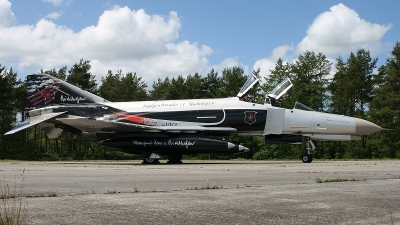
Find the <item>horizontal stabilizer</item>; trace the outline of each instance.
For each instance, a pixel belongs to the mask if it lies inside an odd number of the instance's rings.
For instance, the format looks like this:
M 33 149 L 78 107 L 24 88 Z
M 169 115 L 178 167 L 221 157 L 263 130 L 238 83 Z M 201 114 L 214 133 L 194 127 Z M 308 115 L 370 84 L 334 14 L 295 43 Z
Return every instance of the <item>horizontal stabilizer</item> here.
M 29 117 L 29 118 L 18 125 L 11 130 L 4 134 L 7 135 L 12 134 L 27 128 L 42 122 L 46 121 L 50 119 L 58 116 L 67 112 L 58 112 L 56 113 L 50 113 L 32 117 Z
M 117 124 L 110 122 L 99 120 L 91 119 L 84 117 L 75 117 L 71 118 L 59 118 L 56 120 L 61 122 L 77 129 L 85 132 L 112 131 L 126 132 L 133 131 L 132 127 L 121 124 Z

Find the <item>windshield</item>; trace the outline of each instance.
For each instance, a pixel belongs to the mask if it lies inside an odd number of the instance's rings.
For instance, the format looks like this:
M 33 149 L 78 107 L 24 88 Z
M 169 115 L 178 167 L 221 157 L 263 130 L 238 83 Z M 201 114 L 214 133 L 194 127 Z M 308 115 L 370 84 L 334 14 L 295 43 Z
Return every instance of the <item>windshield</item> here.
M 259 82 L 259 78 L 256 77 L 258 76 L 253 75 L 249 75 L 249 76 L 246 82 L 242 87 L 238 94 L 237 93 L 237 97 L 241 98 L 242 97 L 246 95 L 250 89 L 254 86 Z

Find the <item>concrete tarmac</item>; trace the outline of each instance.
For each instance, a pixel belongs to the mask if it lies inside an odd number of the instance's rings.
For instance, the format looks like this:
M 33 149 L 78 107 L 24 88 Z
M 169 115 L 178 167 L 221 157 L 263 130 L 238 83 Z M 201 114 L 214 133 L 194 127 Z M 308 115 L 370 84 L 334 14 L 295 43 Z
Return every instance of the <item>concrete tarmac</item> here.
M 400 224 L 400 161 L 315 161 L 310 164 L 294 161 L 186 161 L 178 166 L 164 163 L 153 165 L 143 165 L 139 162 L 104 162 L 1 162 L 0 167 L 2 193 L 5 184 L 28 197 L 21 200 L 27 213 L 26 220 L 28 224 Z

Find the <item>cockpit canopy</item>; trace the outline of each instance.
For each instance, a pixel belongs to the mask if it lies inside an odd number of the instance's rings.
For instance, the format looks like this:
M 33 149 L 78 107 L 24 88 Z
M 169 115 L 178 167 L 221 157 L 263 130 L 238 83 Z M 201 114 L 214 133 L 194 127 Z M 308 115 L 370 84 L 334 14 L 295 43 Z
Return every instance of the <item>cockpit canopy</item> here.
M 271 92 L 267 94 L 265 101 L 265 104 L 270 104 L 274 106 L 280 107 L 281 105 L 281 98 L 294 86 L 289 78 L 286 78 L 286 79 L 276 86 Z
M 293 85 L 289 78 L 287 78 L 279 84 L 269 93 L 268 92 L 268 97 L 273 97 L 271 98 L 279 99 L 283 97 L 287 92 L 289 90 L 293 87 Z
M 265 101 L 265 104 L 270 104 L 274 106 L 280 107 L 281 105 L 281 98 L 294 86 L 289 78 L 286 78 L 286 79 L 277 85 L 271 92 L 267 94 Z M 249 75 L 247 80 L 240 90 L 237 96 L 240 100 L 245 101 L 250 101 L 248 94 L 249 94 L 249 91 L 255 87 L 260 83 L 260 80 L 256 75 L 252 74 L 253 75 Z
M 245 98 L 249 91 L 254 87 L 260 82 L 260 80 L 256 75 L 252 74 L 253 75 L 249 75 L 247 80 L 240 90 L 238 94 L 237 95 L 240 99 Z

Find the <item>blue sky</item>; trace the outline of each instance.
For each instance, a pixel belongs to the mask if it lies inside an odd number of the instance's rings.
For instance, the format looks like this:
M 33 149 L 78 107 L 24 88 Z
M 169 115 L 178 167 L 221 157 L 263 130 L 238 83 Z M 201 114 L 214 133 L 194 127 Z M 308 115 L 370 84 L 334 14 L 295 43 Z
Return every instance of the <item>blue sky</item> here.
M 224 67 L 237 66 L 243 67 L 248 75 L 253 69 L 261 68 L 261 74 L 266 77 L 279 57 L 288 62 L 295 60 L 305 50 L 321 52 L 333 61 L 340 55 L 345 58 L 353 51 L 362 48 L 370 50 L 373 57 L 378 57 L 378 63 L 382 64 L 400 37 L 399 1 L 321 1 L 313 0 L 305 1 L 223 0 L 215 1 L 205 0 L 199 1 L 181 0 L 177 1 L 147 0 L 125 1 L 121 0 L 109 1 L 69 0 L 0 0 L 0 64 L 17 71 L 20 77 L 44 69 L 59 68 L 65 65 L 69 67 L 83 58 L 91 61 L 92 72 L 99 79 L 107 74 L 108 69 L 115 71 L 121 69 L 125 72 L 135 72 L 151 85 L 152 81 L 161 78 L 198 73 L 205 75 L 213 68 L 220 72 Z

